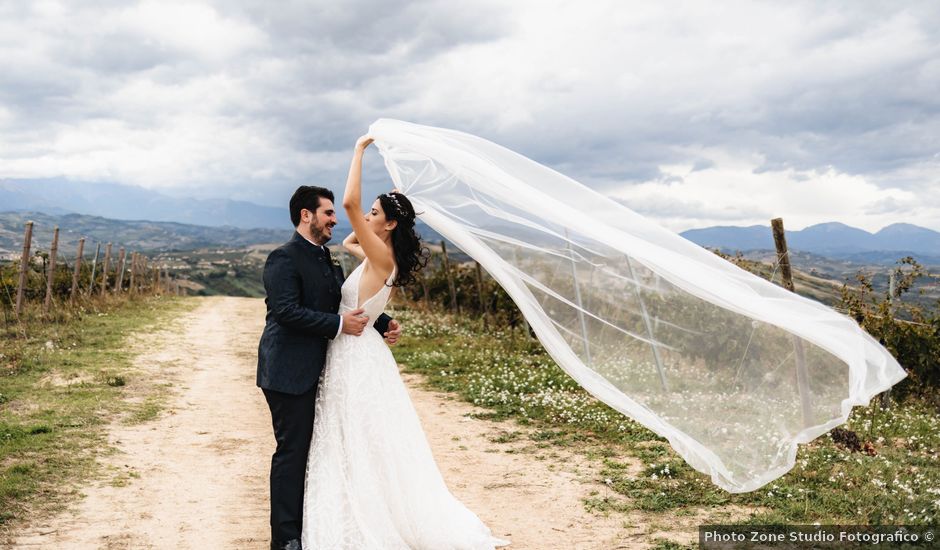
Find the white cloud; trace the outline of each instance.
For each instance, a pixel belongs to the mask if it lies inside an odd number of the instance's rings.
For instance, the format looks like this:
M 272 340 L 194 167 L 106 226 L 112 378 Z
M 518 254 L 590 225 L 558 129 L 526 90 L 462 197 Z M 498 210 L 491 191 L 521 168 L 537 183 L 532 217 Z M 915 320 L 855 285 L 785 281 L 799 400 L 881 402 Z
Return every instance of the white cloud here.
M 0 177 L 65 177 L 107 180 L 276 203 L 299 182 L 316 181 L 336 186 L 343 180 L 349 146 L 374 118 L 386 116 L 457 128 L 490 138 L 608 193 L 626 198 L 677 230 L 707 223 L 765 223 L 767 215 L 782 215 L 794 226 L 833 220 L 869 228 L 904 219 L 939 229 L 940 119 L 940 11 L 929 1 L 903 4 L 729 2 L 706 4 L 688 1 L 649 3 L 542 1 L 452 3 L 441 0 L 390 2 L 380 0 L 263 2 L 259 0 L 193 1 L 0 2 Z M 369 167 L 374 183 L 385 178 Z
M 247 51 L 264 45 L 267 36 L 249 22 L 221 16 L 212 6 L 190 1 L 163 0 L 157 1 L 150 0 L 138 3 L 116 11 L 110 12 L 102 19 L 97 32 L 132 35 L 145 44 L 152 43 L 157 47 L 175 51 L 184 56 L 193 56 L 213 63 L 228 60 Z
M 940 201 L 930 204 L 921 202 L 915 193 L 903 189 L 878 187 L 861 176 L 846 175 L 830 169 L 825 171 L 801 171 L 792 170 L 755 172 L 755 167 L 761 164 L 761 159 L 737 159 L 725 157 L 713 158 L 715 167 L 697 171 L 693 165 L 661 166 L 662 176 L 656 180 L 626 185 L 611 191 L 612 195 L 632 209 L 659 222 L 675 231 L 715 225 L 768 225 L 771 218 L 782 217 L 788 228 L 796 230 L 824 221 L 839 221 L 874 232 L 889 224 L 901 221 L 931 227 L 940 216 Z M 701 151 L 699 155 L 708 156 L 709 152 Z

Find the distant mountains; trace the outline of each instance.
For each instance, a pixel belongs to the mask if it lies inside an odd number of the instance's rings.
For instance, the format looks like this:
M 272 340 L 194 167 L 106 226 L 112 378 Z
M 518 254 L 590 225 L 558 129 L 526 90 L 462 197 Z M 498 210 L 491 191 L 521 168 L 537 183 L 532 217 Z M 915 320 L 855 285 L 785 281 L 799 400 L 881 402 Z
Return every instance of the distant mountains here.
M 0 211 L 27 211 L 60 214 L 74 213 L 119 220 L 146 220 L 220 227 L 291 229 L 288 209 L 264 206 L 248 202 L 223 199 L 199 199 L 171 197 L 158 192 L 139 187 L 108 183 L 92 183 L 53 178 L 33 180 L 0 180 Z
M 258 205 L 250 202 L 224 199 L 200 199 L 172 197 L 140 187 L 108 183 L 92 183 L 53 178 L 36 180 L 24 180 L 0 179 L 0 212 L 36 212 L 52 215 L 77 214 L 114 220 L 170 222 L 188 225 L 250 229 L 259 228 L 292 231 L 287 204 L 283 208 Z M 423 238 L 439 242 L 441 236 L 419 221 L 416 228 Z M 348 221 L 341 218 L 334 232 L 341 237 L 352 231 Z
M 208 248 L 219 249 L 237 249 L 259 244 L 279 244 L 287 241 L 293 234 L 293 228 L 281 229 L 259 228 L 247 229 L 227 226 L 217 227 L 169 222 L 134 220 L 116 220 L 79 214 L 68 214 L 60 215 L 35 212 L 0 212 L 0 260 L 18 257 L 22 250 L 25 223 L 33 220 L 33 250 L 49 251 L 55 226 L 60 227 L 60 241 L 59 250 L 64 254 L 74 254 L 77 250 L 78 242 L 81 237 L 86 237 L 86 252 L 94 253 L 95 242 L 112 243 L 115 250 L 121 247 L 146 252 L 182 251 Z M 351 230 L 348 223 L 334 227 L 334 238 L 330 244 L 338 244 Z M 435 242 L 440 241 L 440 236 L 425 225 L 419 225 L 419 231 L 424 239 Z
M 0 252 L 22 239 L 22 223 L 29 216 L 37 221 L 37 235 L 56 224 L 64 231 L 77 231 L 93 239 L 114 240 L 118 234 L 135 247 L 158 250 L 282 242 L 292 230 L 287 209 L 225 199 L 176 198 L 143 188 L 118 184 L 74 181 L 53 178 L 37 180 L 0 180 L 0 212 L 20 212 L 19 216 L 0 215 Z M 891 264 L 901 257 L 910 254 L 925 264 L 940 265 L 940 232 L 906 223 L 891 224 L 874 234 L 839 222 L 814 225 L 801 230 L 787 232 L 788 245 L 793 251 L 849 261 L 860 264 Z M 764 226 L 717 226 L 685 231 L 682 236 L 700 245 L 730 252 L 774 250 L 770 227 Z M 418 230 L 426 240 L 438 241 L 441 237 L 419 221 Z M 336 229 L 336 235 L 343 236 L 351 230 L 344 219 Z
M 786 238 L 788 246 L 791 250 L 811 253 L 832 258 L 837 258 L 863 264 L 868 263 L 880 264 L 891 263 L 903 256 L 911 255 L 923 263 L 940 264 L 940 232 L 906 223 L 898 223 L 887 226 L 876 233 L 872 233 L 837 222 L 814 225 L 797 231 L 787 231 Z M 685 231 L 682 236 L 702 246 L 730 251 L 774 250 L 774 244 L 770 226 L 737 227 L 733 226 L 717 226 Z

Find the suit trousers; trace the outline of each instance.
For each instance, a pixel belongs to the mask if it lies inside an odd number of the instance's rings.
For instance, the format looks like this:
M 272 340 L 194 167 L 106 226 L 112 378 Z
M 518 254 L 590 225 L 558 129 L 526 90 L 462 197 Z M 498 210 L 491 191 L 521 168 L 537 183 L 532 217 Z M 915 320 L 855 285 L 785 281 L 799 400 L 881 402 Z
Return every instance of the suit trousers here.
M 300 538 L 302 530 L 302 519 L 304 496 L 304 487 L 307 459 L 313 431 L 317 384 L 310 390 L 298 396 L 266 389 L 262 390 L 270 408 L 277 446 L 271 462 L 270 479 L 271 514 L 270 521 L 273 541 L 286 541 Z

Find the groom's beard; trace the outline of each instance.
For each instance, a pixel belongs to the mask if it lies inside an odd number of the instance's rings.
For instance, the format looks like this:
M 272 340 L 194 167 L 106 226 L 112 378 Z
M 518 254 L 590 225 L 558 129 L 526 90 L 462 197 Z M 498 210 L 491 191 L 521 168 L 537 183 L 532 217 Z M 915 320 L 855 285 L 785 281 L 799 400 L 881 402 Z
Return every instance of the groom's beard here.
M 332 229 L 335 224 L 327 222 L 326 224 L 318 226 L 313 223 L 310 227 L 311 237 L 314 242 L 322 245 L 326 243 L 331 239 L 332 233 Z

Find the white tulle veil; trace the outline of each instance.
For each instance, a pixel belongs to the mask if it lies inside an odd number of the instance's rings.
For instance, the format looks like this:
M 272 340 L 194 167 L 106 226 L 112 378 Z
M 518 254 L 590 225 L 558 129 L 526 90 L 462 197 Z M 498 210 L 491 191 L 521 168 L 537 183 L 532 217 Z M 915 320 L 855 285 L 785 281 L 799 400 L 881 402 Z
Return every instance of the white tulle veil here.
M 549 354 L 570 376 L 595 397 L 661 435 L 693 467 L 711 476 L 714 483 L 731 492 L 751 491 L 786 473 L 794 464 L 798 444 L 807 442 L 846 420 L 852 406 L 868 404 L 871 397 L 901 380 L 906 374 L 893 357 L 852 320 L 819 303 L 790 292 L 748 272 L 567 177 L 494 143 L 460 132 L 380 118 L 369 128 L 395 185 L 410 198 L 423 221 L 480 263 L 513 298 Z

